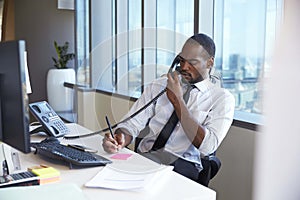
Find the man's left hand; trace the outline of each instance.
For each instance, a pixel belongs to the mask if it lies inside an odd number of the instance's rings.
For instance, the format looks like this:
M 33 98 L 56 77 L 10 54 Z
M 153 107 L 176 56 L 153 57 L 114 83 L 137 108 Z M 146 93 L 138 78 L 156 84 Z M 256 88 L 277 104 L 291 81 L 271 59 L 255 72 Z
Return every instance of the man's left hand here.
M 178 101 L 183 100 L 183 93 L 181 85 L 180 79 L 177 72 L 173 72 L 175 73 L 168 73 L 167 76 L 168 77 L 167 84 L 167 89 L 166 93 L 168 98 L 173 105 L 179 104 L 178 103 Z

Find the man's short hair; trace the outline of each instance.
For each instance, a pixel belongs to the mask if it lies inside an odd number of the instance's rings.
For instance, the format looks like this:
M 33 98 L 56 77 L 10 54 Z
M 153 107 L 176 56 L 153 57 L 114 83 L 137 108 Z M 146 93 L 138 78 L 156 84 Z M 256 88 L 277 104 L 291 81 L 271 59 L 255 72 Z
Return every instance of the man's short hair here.
M 189 38 L 194 40 L 198 43 L 206 50 L 211 57 L 215 57 L 215 44 L 213 40 L 208 36 L 202 33 L 198 33 L 200 34 L 196 34 Z

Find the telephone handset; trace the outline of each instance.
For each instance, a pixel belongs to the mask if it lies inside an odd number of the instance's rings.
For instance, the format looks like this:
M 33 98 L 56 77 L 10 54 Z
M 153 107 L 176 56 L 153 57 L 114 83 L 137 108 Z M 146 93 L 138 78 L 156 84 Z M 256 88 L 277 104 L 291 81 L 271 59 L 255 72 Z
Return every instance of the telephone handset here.
M 70 132 L 70 131 L 62 120 L 51 107 L 46 101 L 40 101 L 42 102 L 37 102 L 29 104 L 29 108 L 31 112 L 34 116 L 41 124 L 42 126 L 38 128 L 33 130 L 31 133 L 42 131 L 46 132 L 48 135 L 56 137 L 60 137 Z
M 181 59 L 179 55 L 177 55 L 173 61 L 168 71 L 168 73 L 172 73 L 170 74 L 174 73 L 174 69 L 175 70 L 180 72 L 180 66 L 177 65 L 180 63 Z
M 171 77 L 175 77 L 173 75 L 174 71 L 176 71 L 180 73 L 181 72 L 181 68 L 180 65 L 177 65 L 182 61 L 186 62 L 186 60 L 179 55 L 177 55 L 173 61 L 172 64 L 169 69 L 168 73 L 169 73 L 173 76 Z M 190 85 L 190 83 L 184 79 L 182 78 L 180 79 L 182 84 L 186 86 Z

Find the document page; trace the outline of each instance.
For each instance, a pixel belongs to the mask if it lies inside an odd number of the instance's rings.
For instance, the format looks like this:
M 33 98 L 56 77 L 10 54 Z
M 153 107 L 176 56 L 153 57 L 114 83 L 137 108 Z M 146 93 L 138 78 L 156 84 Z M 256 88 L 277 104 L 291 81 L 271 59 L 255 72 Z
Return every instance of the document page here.
M 93 178 L 84 185 L 87 187 L 95 187 L 111 189 L 122 190 L 128 190 L 145 189 L 161 179 L 169 172 L 173 170 L 173 166 L 168 166 L 162 165 L 158 168 L 154 170 L 142 172 L 124 171 L 111 167 L 107 165 Z

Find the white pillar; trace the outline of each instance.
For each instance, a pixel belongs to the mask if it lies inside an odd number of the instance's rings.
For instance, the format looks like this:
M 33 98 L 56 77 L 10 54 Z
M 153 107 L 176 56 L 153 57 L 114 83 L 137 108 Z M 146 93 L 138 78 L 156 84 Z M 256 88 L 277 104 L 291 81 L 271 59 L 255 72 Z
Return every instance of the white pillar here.
M 265 126 L 261 132 L 257 134 L 257 145 L 255 159 L 254 187 L 253 198 L 256 200 L 280 200 L 284 199 L 293 200 L 300 200 L 300 194 L 299 186 L 300 180 L 300 121 L 300 60 L 299 62 L 300 54 L 300 0 L 286 0 L 285 4 L 283 24 L 277 45 L 275 47 L 275 54 L 273 58 L 271 76 L 266 86 L 265 101 L 264 101 L 266 121 Z

